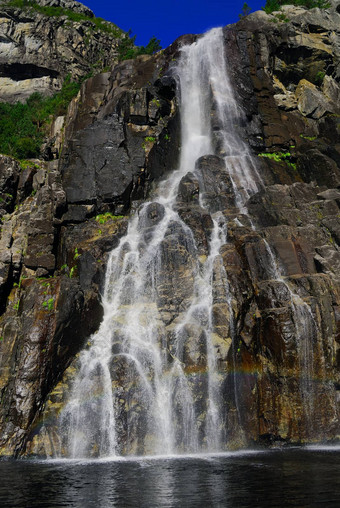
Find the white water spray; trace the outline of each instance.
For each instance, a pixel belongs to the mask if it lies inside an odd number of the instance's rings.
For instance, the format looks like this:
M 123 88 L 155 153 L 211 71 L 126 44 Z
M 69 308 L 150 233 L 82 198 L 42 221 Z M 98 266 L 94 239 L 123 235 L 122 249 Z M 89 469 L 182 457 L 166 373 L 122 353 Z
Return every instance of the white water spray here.
M 65 446 L 70 457 L 113 456 L 120 454 L 168 454 L 223 450 L 226 444 L 226 431 L 221 388 L 223 379 L 219 372 L 214 339 L 214 279 L 224 280 L 223 302 L 229 307 L 232 322 L 231 300 L 227 279 L 220 254 L 220 247 L 226 243 L 225 226 L 220 214 L 215 213 L 206 258 L 200 260 L 194 234 L 178 215 L 178 186 L 184 176 L 191 172 L 200 179 L 199 170 L 195 172 L 196 160 L 205 155 L 216 153 L 223 157 L 232 182 L 238 210 L 246 214 L 246 200 L 263 185 L 247 148 L 233 127 L 242 121 L 242 113 L 235 100 L 225 64 L 222 29 L 213 29 L 191 46 L 184 47 L 177 69 L 179 82 L 182 135 L 180 166 L 158 188 L 154 201 L 145 203 L 130 221 L 127 234 L 109 256 L 103 299 L 104 317 L 99 330 L 91 339 L 91 346 L 80 355 L 80 367 L 68 402 L 60 417 L 61 433 L 68 437 Z M 179 274 L 172 274 L 168 268 L 176 255 L 180 256 L 177 267 Z M 218 128 L 212 129 L 211 110 L 216 110 Z M 210 210 L 202 194 L 200 205 Z M 174 295 L 169 289 L 172 282 Z
M 213 151 L 210 121 L 211 91 L 220 81 L 219 69 L 223 62 L 223 44 L 220 30 L 213 30 L 192 45 L 184 48 L 177 70 L 181 95 L 182 145 L 180 165 L 159 188 L 154 202 L 144 204 L 130 222 L 127 234 L 109 257 L 103 299 L 104 317 L 98 333 L 91 339 L 92 346 L 80 356 L 80 369 L 69 400 L 61 416 L 61 425 L 68 430 L 68 452 L 71 457 L 94 456 L 111 456 L 122 452 L 168 454 L 179 452 L 217 451 L 224 448 L 225 432 L 221 409 L 221 377 L 218 372 L 215 349 L 212 339 L 213 327 L 212 307 L 214 270 L 222 270 L 219 251 L 225 239 L 222 232 L 223 225 L 215 218 L 208 254 L 203 266 L 199 260 L 193 234 L 176 212 L 177 189 L 180 181 L 188 172 L 194 172 L 196 159 Z M 169 238 L 174 238 L 188 260 L 189 279 L 192 283 L 181 308 L 173 315 L 173 323 L 169 328 L 162 318 L 162 306 L 159 302 L 163 281 L 163 261 L 169 254 L 164 250 L 170 246 Z M 185 358 L 189 347 L 205 350 L 206 360 L 201 366 L 206 386 L 205 407 L 199 407 L 197 400 L 198 385 L 202 383 L 202 376 L 188 374 Z M 123 426 L 120 420 L 123 416 L 127 420 Z

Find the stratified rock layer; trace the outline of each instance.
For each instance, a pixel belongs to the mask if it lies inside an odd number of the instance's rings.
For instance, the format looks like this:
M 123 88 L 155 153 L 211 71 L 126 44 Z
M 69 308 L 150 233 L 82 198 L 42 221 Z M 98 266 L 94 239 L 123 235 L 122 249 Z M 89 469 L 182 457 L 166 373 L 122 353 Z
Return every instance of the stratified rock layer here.
M 230 447 L 255 443 L 331 441 L 339 438 L 340 340 L 339 250 L 340 119 L 340 16 L 335 8 L 309 10 L 284 6 L 285 21 L 276 14 L 255 13 L 224 29 L 226 57 L 237 97 L 246 115 L 240 134 L 250 145 L 265 187 L 250 198 L 247 207 L 255 229 L 236 207 L 231 182 L 219 155 L 219 142 L 216 134 L 216 155 L 202 157 L 197 163 L 198 175 L 188 174 L 180 183 L 178 194 L 178 214 L 192 230 L 203 263 L 212 226 L 211 215 L 220 211 L 228 222 L 228 241 L 221 251 L 231 293 L 231 309 L 219 304 L 218 295 L 226 281 L 217 281 L 214 308 L 215 345 L 220 369 L 224 374 L 224 409 Z M 123 217 L 151 192 L 151 183 L 176 166 L 179 147 L 179 119 L 172 68 L 180 45 L 195 40 L 191 35 L 173 44 L 165 53 L 121 63 L 107 73 L 98 75 L 85 82 L 78 97 L 72 103 L 56 144 L 51 140 L 49 148 L 58 159 L 50 162 L 33 161 L 23 172 L 14 160 L 2 156 L 0 163 L 2 233 L 0 243 L 0 279 L 1 303 L 0 334 L 1 454 L 55 454 L 59 445 L 55 422 L 76 369 L 76 354 L 99 325 L 102 312 L 99 298 L 108 252 L 116 245 L 128 226 Z M 190 283 L 183 258 L 173 242 L 170 257 L 164 256 L 164 266 L 168 263 L 172 273 L 164 273 L 159 303 L 163 321 L 170 324 Z M 311 308 L 313 327 L 312 340 L 297 342 L 304 320 L 294 312 L 292 293 Z M 189 340 L 186 355 L 188 372 L 199 372 L 207 362 L 203 349 Z M 271 276 L 268 244 L 277 259 L 280 278 Z M 308 383 L 303 384 L 307 369 L 302 359 L 302 345 L 309 351 Z M 148 228 L 152 228 L 162 210 L 152 208 Z M 200 209 L 198 195 L 204 193 L 209 212 Z M 218 122 L 212 110 L 213 131 L 218 133 Z M 20 12 L 12 28 L 20 30 Z M 234 333 L 230 328 L 230 311 L 234 314 Z M 117 387 L 121 385 L 120 369 L 116 367 Z M 171 293 L 172 306 L 162 307 Z M 312 393 L 306 394 L 305 386 L 313 386 Z

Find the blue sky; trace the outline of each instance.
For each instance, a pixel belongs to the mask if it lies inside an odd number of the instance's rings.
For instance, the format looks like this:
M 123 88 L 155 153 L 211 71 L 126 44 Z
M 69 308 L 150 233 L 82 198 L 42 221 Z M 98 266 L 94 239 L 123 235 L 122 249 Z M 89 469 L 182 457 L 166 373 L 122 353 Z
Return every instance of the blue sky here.
M 161 40 L 161 44 L 164 49 L 179 36 L 188 33 L 203 33 L 208 29 L 216 26 L 220 26 L 236 22 L 245 0 L 172 0 L 168 1 L 158 0 L 127 0 L 123 2 L 115 2 L 111 0 L 79 0 L 93 10 L 96 16 L 112 21 L 124 30 L 132 30 L 133 34 L 137 36 L 136 41 L 137 45 L 146 45 L 150 38 L 154 36 Z M 247 0 L 253 11 L 259 10 L 265 4 L 265 0 Z

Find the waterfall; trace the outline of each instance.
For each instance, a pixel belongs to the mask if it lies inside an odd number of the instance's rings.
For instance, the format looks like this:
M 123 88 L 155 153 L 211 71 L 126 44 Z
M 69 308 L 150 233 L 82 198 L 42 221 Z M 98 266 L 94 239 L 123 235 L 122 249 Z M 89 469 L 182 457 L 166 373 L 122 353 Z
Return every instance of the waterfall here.
M 98 332 L 91 339 L 91 345 L 79 356 L 80 368 L 67 404 L 60 417 L 61 432 L 67 436 L 66 448 L 70 457 L 107 456 L 123 453 L 145 453 L 168 454 L 179 452 L 215 451 L 223 449 L 226 440 L 222 407 L 221 386 L 223 379 L 218 369 L 212 310 L 214 298 L 213 280 L 218 272 L 220 278 L 226 277 L 219 251 L 225 240 L 224 221 L 220 214 L 210 217 L 211 227 L 209 242 L 204 257 L 198 250 L 193 232 L 180 217 L 178 187 L 185 177 L 195 174 L 195 163 L 200 157 L 214 152 L 210 119 L 212 91 L 220 77 L 216 74 L 223 62 L 223 44 L 221 30 L 211 31 L 192 45 L 184 47 L 177 69 L 180 92 L 182 131 L 181 155 L 179 167 L 159 187 L 152 202 L 144 203 L 130 222 L 127 233 L 110 255 L 106 275 L 103 298 L 104 316 Z M 225 290 L 225 303 L 229 305 L 229 293 Z M 204 209 L 204 197 L 197 207 Z M 178 273 L 170 273 L 173 263 Z
M 144 203 L 130 220 L 127 233 L 109 256 L 103 298 L 104 317 L 99 329 L 79 358 L 79 369 L 68 400 L 60 416 L 60 433 L 64 436 L 66 453 L 69 457 L 112 456 L 122 454 L 164 454 L 220 451 L 226 448 L 227 434 L 224 401 L 222 390 L 227 355 L 235 334 L 235 330 L 228 279 L 221 256 L 221 248 L 227 241 L 226 219 L 220 211 L 232 205 L 240 222 L 247 213 L 246 200 L 263 185 L 248 148 L 237 133 L 237 126 L 244 122 L 243 114 L 234 97 L 225 62 L 222 29 L 213 29 L 189 46 L 184 46 L 176 69 L 180 93 L 181 131 L 181 153 L 179 167 L 159 185 L 151 201 Z M 195 228 L 185 214 L 187 200 L 198 218 L 205 220 L 204 239 L 199 241 Z M 215 180 L 208 163 L 221 164 L 225 175 L 225 183 Z M 215 315 L 222 309 L 224 314 L 224 336 L 219 335 Z M 280 278 L 272 266 L 270 277 Z M 237 392 L 234 403 L 238 405 Z M 269 257 L 274 256 L 269 248 Z

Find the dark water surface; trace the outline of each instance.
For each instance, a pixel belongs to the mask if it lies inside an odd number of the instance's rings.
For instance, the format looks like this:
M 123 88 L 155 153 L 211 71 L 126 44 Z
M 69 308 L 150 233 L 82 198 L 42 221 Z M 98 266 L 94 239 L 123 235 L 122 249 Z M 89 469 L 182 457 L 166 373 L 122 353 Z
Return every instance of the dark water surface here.
M 340 507 L 340 447 L 332 449 L 323 448 L 305 450 L 301 449 L 280 450 L 268 452 L 233 453 L 224 455 L 192 457 L 110 461 L 0 461 L 0 508 L 69 507 L 184 507 L 230 507 L 234 508 L 301 507 Z

